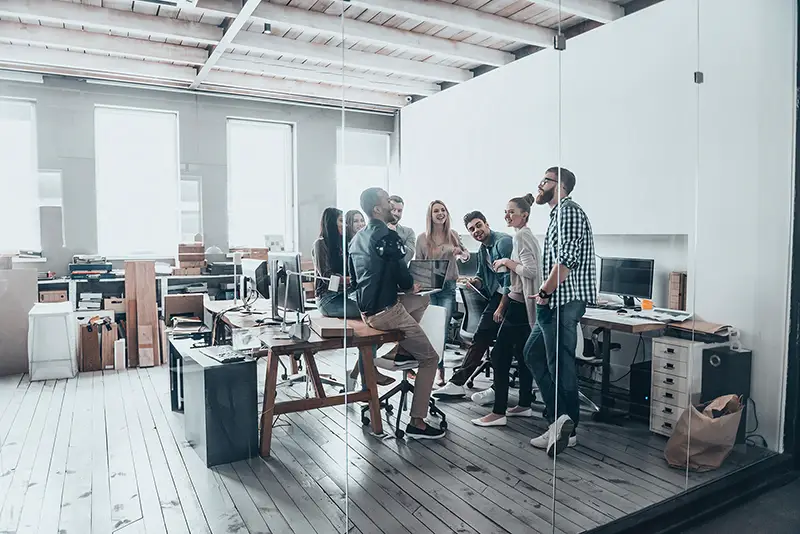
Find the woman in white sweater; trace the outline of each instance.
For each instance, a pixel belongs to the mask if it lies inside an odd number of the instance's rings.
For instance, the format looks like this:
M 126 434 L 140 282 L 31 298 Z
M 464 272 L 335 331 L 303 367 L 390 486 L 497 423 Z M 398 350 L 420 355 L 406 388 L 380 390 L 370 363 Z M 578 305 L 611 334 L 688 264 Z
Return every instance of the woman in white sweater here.
M 492 265 L 495 270 L 507 269 L 510 273 L 510 285 L 508 293 L 504 295 L 493 319 L 501 324 L 491 354 L 494 376 L 495 399 L 492 413 L 471 421 L 478 426 L 506 426 L 507 417 L 532 417 L 531 404 L 533 400 L 533 377 L 522 357 L 522 352 L 536 319 L 535 305 L 531 297 L 536 295 L 541 284 L 541 249 L 538 241 L 527 226 L 531 205 L 535 202 L 532 194 L 514 198 L 508 202 L 505 212 L 505 219 L 508 226 L 515 229 L 511 259 L 499 259 Z M 519 401 L 517 406 L 508 408 L 509 374 L 515 355 L 519 363 Z

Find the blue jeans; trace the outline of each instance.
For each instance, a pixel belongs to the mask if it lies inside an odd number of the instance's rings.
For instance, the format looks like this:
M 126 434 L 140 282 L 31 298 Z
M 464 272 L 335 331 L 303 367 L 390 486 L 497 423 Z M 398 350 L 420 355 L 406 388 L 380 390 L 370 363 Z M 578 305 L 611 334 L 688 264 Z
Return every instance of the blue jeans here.
M 580 414 L 579 395 L 575 358 L 577 343 L 578 325 L 587 308 L 583 301 L 573 301 L 560 307 L 552 309 L 548 306 L 537 305 L 537 321 L 526 343 L 524 350 L 524 358 L 535 379 L 546 407 L 548 420 L 551 424 L 557 417 L 567 414 L 577 426 Z M 556 368 L 558 372 L 558 388 L 556 388 Z
M 345 298 L 343 293 L 332 292 L 328 291 L 317 297 L 317 305 L 322 315 L 326 317 L 341 318 L 345 318 L 345 311 L 348 319 L 360 319 L 361 317 L 357 303 L 353 299 L 347 298 L 347 305 L 345 310 Z
M 446 311 L 445 330 L 445 342 L 447 339 L 447 335 L 454 308 L 456 304 L 456 280 L 448 280 L 444 282 L 442 290 L 430 295 L 430 304 L 444 307 Z M 439 363 L 439 369 L 443 369 L 444 367 L 442 358 Z

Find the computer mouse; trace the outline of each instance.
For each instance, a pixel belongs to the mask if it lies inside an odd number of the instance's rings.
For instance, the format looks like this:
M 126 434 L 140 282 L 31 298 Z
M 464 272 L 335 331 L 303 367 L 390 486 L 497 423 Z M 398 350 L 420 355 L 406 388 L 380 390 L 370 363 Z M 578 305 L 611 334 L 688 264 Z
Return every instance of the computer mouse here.
M 623 308 L 617 310 L 617 314 L 623 315 L 628 313 L 628 310 L 627 310 Z

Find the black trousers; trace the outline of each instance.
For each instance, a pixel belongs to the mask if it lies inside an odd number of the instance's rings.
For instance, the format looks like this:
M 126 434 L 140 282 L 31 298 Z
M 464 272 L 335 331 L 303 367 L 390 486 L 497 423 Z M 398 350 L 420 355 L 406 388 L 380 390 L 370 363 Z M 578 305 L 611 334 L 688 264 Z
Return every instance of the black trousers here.
M 500 325 L 493 320 L 493 316 L 501 300 L 501 295 L 495 292 L 489 300 L 484 310 L 481 315 L 480 321 L 470 346 L 461 365 L 456 369 L 450 381 L 456 385 L 463 386 L 475 370 L 480 366 L 483 356 L 487 351 L 491 344 L 496 338 Z
M 519 375 L 519 400 L 518 405 L 522 407 L 530 407 L 533 397 L 533 375 L 523 359 L 523 349 L 531 333 L 531 329 L 525 304 L 509 299 L 503 321 L 500 326 L 495 344 L 492 350 L 491 355 L 494 372 L 494 383 L 495 397 L 493 413 L 504 416 L 508 407 L 509 375 L 513 360 L 516 356 L 519 363 L 518 367 Z

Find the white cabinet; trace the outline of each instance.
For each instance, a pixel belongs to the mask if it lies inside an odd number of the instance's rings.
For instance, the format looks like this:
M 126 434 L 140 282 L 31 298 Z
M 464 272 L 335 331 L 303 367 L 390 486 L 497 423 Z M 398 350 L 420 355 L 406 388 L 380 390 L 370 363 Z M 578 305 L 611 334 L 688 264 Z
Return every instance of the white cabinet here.
M 689 405 L 698 403 L 701 395 L 702 373 L 702 355 L 704 349 L 727 345 L 727 343 L 706 343 L 669 337 L 654 338 L 652 344 L 651 406 L 650 411 L 650 431 L 666 436 L 671 435 L 680 416 Z

